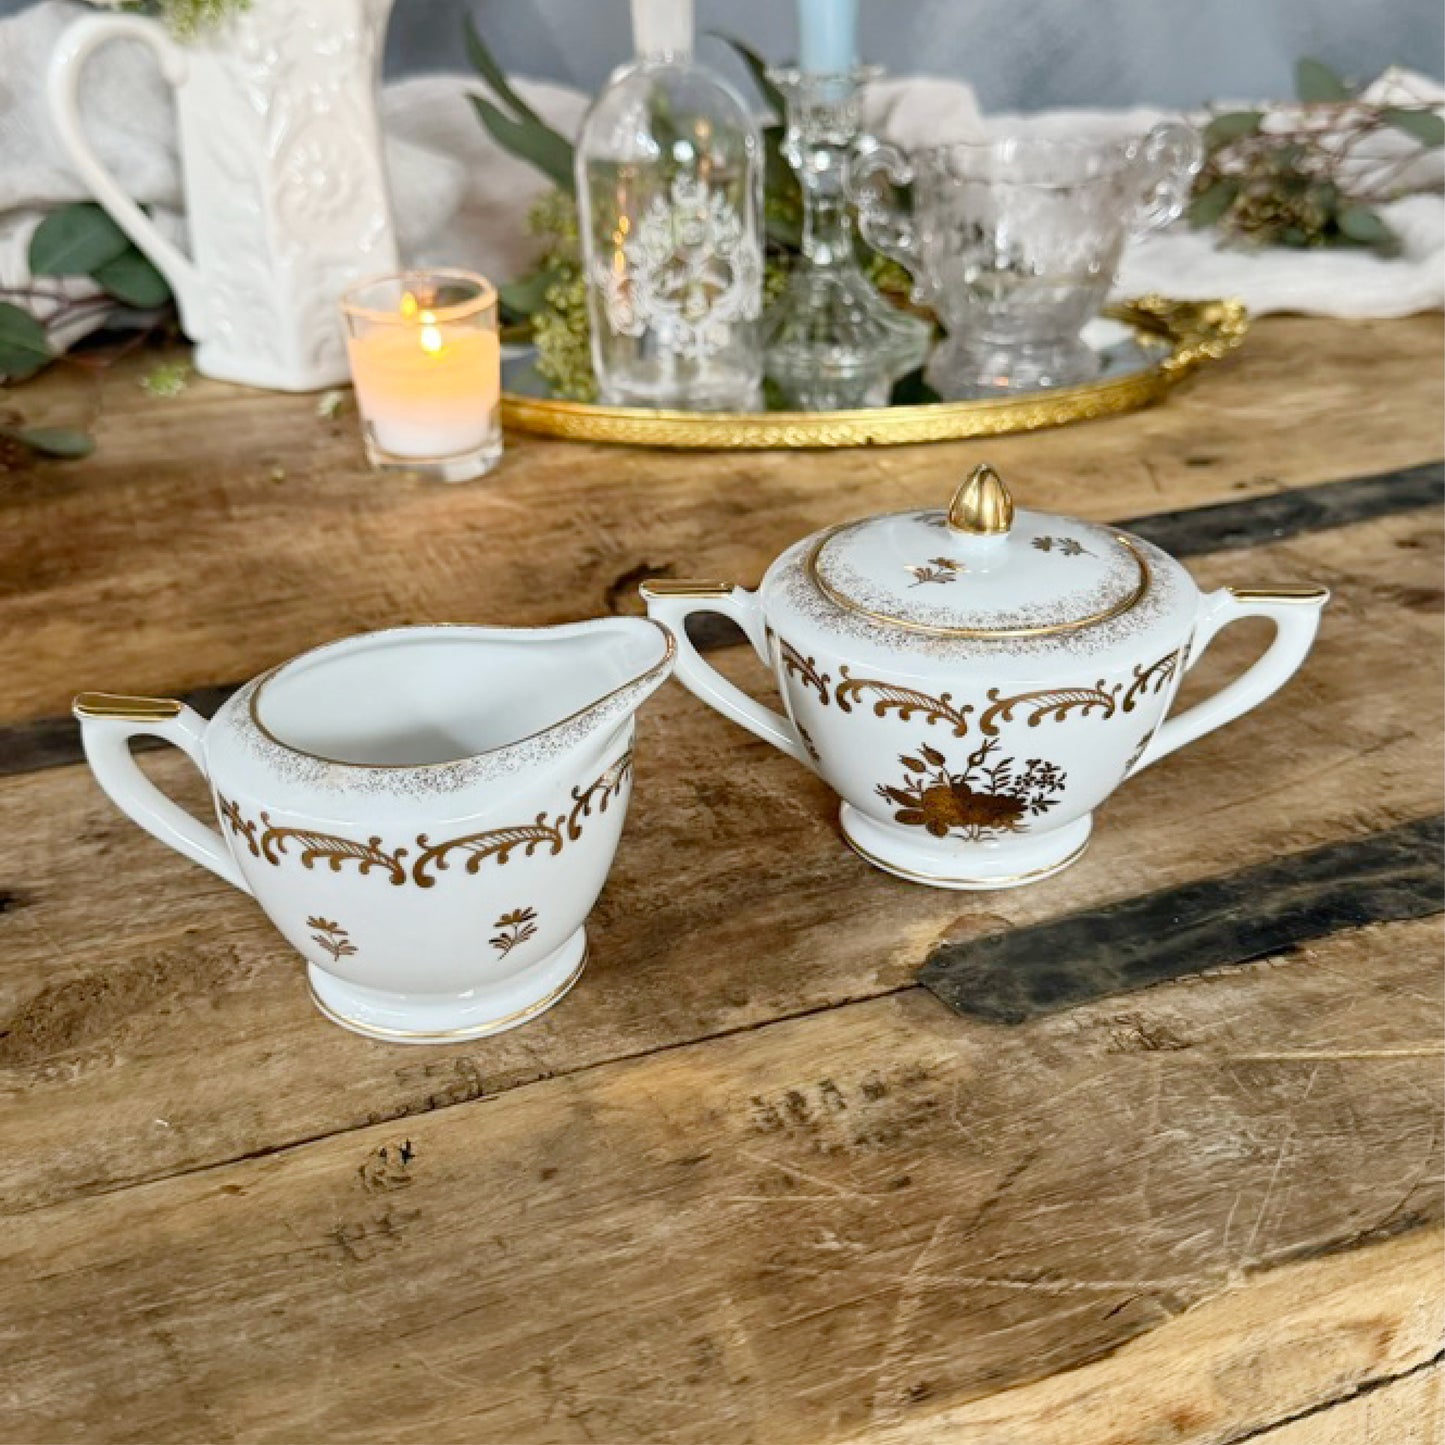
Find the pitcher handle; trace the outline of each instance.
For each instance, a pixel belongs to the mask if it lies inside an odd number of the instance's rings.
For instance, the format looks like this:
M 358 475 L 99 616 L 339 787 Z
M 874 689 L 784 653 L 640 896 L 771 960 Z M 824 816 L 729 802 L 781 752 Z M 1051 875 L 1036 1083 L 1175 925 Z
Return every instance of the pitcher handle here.
M 1204 147 L 1199 132 L 1193 127 L 1180 121 L 1167 121 L 1155 125 L 1144 138 L 1139 154 L 1145 171 L 1147 188 L 1131 232 L 1137 238 L 1168 226 L 1181 214 L 1188 201 L 1194 180 L 1201 168 L 1204 157 Z
M 1189 642 L 1185 670 L 1192 667 L 1214 636 L 1228 624 L 1250 617 L 1265 617 L 1274 623 L 1276 631 L 1271 645 L 1251 667 L 1204 701 L 1164 721 L 1130 772 L 1131 777 L 1175 750 L 1232 721 L 1265 701 L 1296 672 L 1309 652 L 1318 630 L 1321 613 L 1331 594 L 1323 587 L 1310 587 L 1251 590 L 1226 587 L 1204 597 L 1195 630 Z
M 205 777 L 204 737 L 209 724 L 200 714 L 176 700 L 128 697 L 99 693 L 83 693 L 75 698 L 71 709 L 79 721 L 86 758 L 100 786 L 120 810 L 151 835 L 248 894 L 252 892 L 218 829 L 205 825 L 159 790 L 140 770 L 130 750 L 130 738 L 141 735 L 157 737 L 182 749 Z
M 919 255 L 916 228 L 910 210 L 885 196 L 871 181 L 874 176 L 881 173 L 893 193 L 912 184 L 915 173 L 905 154 L 897 147 L 884 142 L 875 142 L 845 158 L 843 179 L 845 192 L 857 208 L 859 232 L 871 247 L 901 265 L 914 280 L 914 300 L 921 300 L 927 288 Z
M 115 39 L 133 39 L 148 45 L 156 53 L 164 79 L 176 89 L 188 76 L 190 62 L 186 52 L 169 37 L 160 23 L 138 15 L 110 14 L 84 17 L 73 23 L 60 39 L 49 66 L 47 86 L 51 118 L 76 170 L 102 206 L 127 236 L 144 252 L 165 277 L 177 299 L 186 333 L 199 341 L 205 333 L 204 290 L 197 266 L 168 240 L 100 162 L 85 135 L 80 109 L 80 93 L 86 65 L 94 50 Z
M 771 668 L 765 619 L 755 593 L 725 582 L 656 579 L 642 583 L 640 590 L 652 618 L 665 624 L 675 636 L 677 648 L 676 677 L 688 690 L 717 711 L 811 769 L 812 764 L 797 729 L 788 717 L 755 701 L 704 660 L 688 638 L 685 625 L 688 616 L 697 612 L 713 612 L 732 619 L 742 630 L 765 665 Z

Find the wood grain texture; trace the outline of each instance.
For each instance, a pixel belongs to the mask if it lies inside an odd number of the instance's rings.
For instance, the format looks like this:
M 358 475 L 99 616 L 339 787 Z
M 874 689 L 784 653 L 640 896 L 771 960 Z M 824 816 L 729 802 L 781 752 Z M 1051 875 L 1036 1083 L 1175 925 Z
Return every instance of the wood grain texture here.
M 492 1094 L 524 1081 L 905 987 L 933 948 L 1230 871 L 1440 812 L 1441 721 L 1438 521 L 1404 516 L 1194 564 L 1203 583 L 1324 581 L 1336 594 L 1315 652 L 1288 690 L 1264 708 L 1147 771 L 1107 803 L 1089 853 L 1073 868 L 1042 886 L 972 899 L 916 887 L 869 869 L 839 842 L 833 798 L 817 779 L 672 686 L 641 716 L 633 809 L 610 883 L 592 920 L 593 963 L 565 1004 L 523 1030 L 468 1045 L 403 1054 L 334 1029 L 309 1008 L 301 965 L 252 902 L 143 835 L 111 806 L 83 768 L 12 778 L 0 788 L 1 880 L 12 900 L 0 916 L 0 1086 L 7 1091 L 11 1148 L 25 1164 L 0 1174 L 0 1205 L 12 1211 Z M 1226 630 L 1188 681 L 1197 690 L 1242 667 L 1258 641 L 1243 627 Z M 195 805 L 207 806 L 189 762 L 170 752 L 146 757 L 157 778 Z M 755 658 L 731 648 L 717 658 L 739 680 L 761 681 Z
M 26 415 L 34 424 L 95 420 L 98 452 L 81 464 L 45 464 L 0 478 L 0 635 L 17 640 L 25 664 L 0 678 L 0 724 L 62 715 L 82 687 L 167 695 L 252 676 L 277 661 L 345 633 L 407 622 L 470 621 L 525 625 L 577 619 L 634 604 L 636 582 L 646 575 L 720 576 L 751 584 L 784 546 L 827 523 L 888 508 L 938 504 L 979 459 L 998 466 L 1024 505 L 1098 518 L 1140 516 L 1418 464 L 1439 455 L 1440 318 L 1423 317 L 1384 324 L 1271 318 L 1257 326 L 1240 352 L 1147 412 L 1034 435 L 884 451 L 678 455 L 511 436 L 502 469 L 480 484 L 450 488 L 366 471 L 353 415 L 322 421 L 310 396 L 288 397 L 198 380 L 177 400 L 151 398 L 136 384 L 151 360 L 122 365 L 90 391 L 62 368 L 26 387 Z
M 1441 812 L 1441 538 L 1427 511 L 1343 518 L 1338 478 L 1395 472 L 1391 497 L 1430 487 L 1439 446 L 1440 318 L 1403 323 L 1264 322 L 1241 354 L 1151 412 L 1051 434 L 885 453 L 681 457 L 513 439 L 502 471 L 475 487 L 443 488 L 365 473 L 351 418 L 322 422 L 313 402 L 200 382 L 174 403 L 147 397 L 124 366 L 87 393 L 60 369 L 25 390 L 29 421 L 72 424 L 98 408 L 99 453 L 84 463 L 0 475 L 0 727 L 60 716 L 80 686 L 174 694 L 241 677 L 338 633 L 406 621 L 548 622 L 632 607 L 641 575 L 713 573 L 751 583 L 787 542 L 841 516 L 937 502 L 965 469 L 987 457 L 1038 507 L 1159 524 L 1176 511 L 1265 497 L 1284 539 L 1246 551 L 1199 552 L 1236 534 L 1237 512 L 1178 525 L 1202 586 L 1323 582 L 1335 591 L 1317 650 L 1281 698 L 1147 772 L 1110 801 L 1086 859 L 1038 888 L 975 898 L 920 890 L 870 870 L 842 847 L 824 786 L 672 687 L 642 717 L 633 818 L 592 928 L 596 961 L 562 1007 L 519 1032 L 450 1049 L 396 1050 L 333 1029 L 308 1009 L 301 967 L 252 903 L 133 829 L 77 766 L 0 779 L 0 1103 L 6 1119 L 0 1250 L 0 1439 L 493 1442 L 497 1445 L 870 1441 L 979 1445 L 1238 1445 L 1265 1432 L 1392 1422 L 1357 1410 L 1408 1385 L 1441 1350 L 1439 925 L 1424 920 L 1342 931 L 1272 959 L 1003 1027 L 951 1014 L 910 980 L 930 952 L 1416 822 Z M 1249 660 L 1265 633 L 1230 628 L 1187 681 L 1183 705 Z M 206 807 L 201 780 L 168 750 L 143 765 L 180 799 Z M 713 654 L 726 674 L 761 692 L 756 660 L 726 645 Z
M 1294 489 L 1241 502 L 1142 516 L 1122 524 L 1182 558 L 1276 542 L 1306 532 L 1344 526 L 1436 505 L 1445 497 L 1445 475 L 1439 462 L 1380 474 Z M 0 725 L 0 776 L 79 762 L 84 757 L 78 727 L 69 714 Z M 744 641 L 738 625 L 716 613 L 698 613 L 686 621 L 693 645 L 705 651 Z M 242 683 L 238 680 L 199 688 L 182 694 L 180 700 L 209 717 Z M 132 743 L 137 750 L 153 750 L 163 745 L 155 738 L 139 737 Z M 613 600 L 622 605 L 633 600 L 620 595 Z
M 1276 953 L 1344 928 L 1435 915 L 1445 910 L 1445 817 L 1436 816 L 1298 853 L 1286 854 L 1269 863 L 1125 900 L 1027 928 L 1016 928 L 934 950 L 918 979 L 949 1007 L 997 1022 L 1015 1023 L 1037 1013 L 1067 1008 L 1096 997 L 1148 987 L 1167 980 Z
M 1367 1388 L 1356 1396 L 1250 1437 L 1252 1445 L 1438 1445 L 1445 1436 L 1445 1366 L 1437 1362 L 1381 1385 Z
M 1291 1264 L 1235 1282 L 1233 1289 L 1186 1311 L 1094 1363 L 929 1416 L 923 1415 L 854 1437 L 877 1445 L 1207 1445 L 1439 1445 L 1441 1400 L 1439 1353 L 1442 1341 L 1438 1299 L 1445 1288 L 1445 1234 L 1426 1230 L 1363 1250 Z
M 1412 922 L 1335 937 L 1290 958 L 1003 1030 L 957 1018 L 920 989 L 549 1081 L 507 1096 L 11 1219 L 0 1244 L 6 1274 L 4 1437 L 18 1439 L 509 1442 L 808 1442 L 897 1427 L 1100 1359 L 1211 1300 L 1240 1296 L 1229 1339 L 1213 1319 L 1213 1364 L 1181 1414 L 1177 1384 L 1157 1361 L 1127 1392 L 1133 1437 L 1071 1424 L 1069 1443 L 1230 1438 L 1219 1422 L 1269 1422 L 1361 1379 L 1400 1371 L 1438 1348 L 1440 1186 L 1438 929 Z M 1256 1275 L 1311 1259 L 1325 1268 L 1295 1281 L 1294 1337 L 1314 1358 L 1302 1361 L 1276 1336 L 1267 1356 L 1242 1348 L 1281 1320 L 1250 1308 Z M 1411 1252 L 1380 1255 L 1368 1306 L 1324 1310 L 1341 1251 L 1353 1281 L 1392 1240 Z M 1187 1328 L 1173 1371 L 1199 1368 Z

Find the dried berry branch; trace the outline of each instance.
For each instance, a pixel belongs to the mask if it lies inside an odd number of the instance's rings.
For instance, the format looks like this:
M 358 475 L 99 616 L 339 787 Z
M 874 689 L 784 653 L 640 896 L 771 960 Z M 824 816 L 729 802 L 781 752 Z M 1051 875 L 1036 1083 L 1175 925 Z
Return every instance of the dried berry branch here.
M 1204 130 L 1207 160 L 1196 181 L 1188 216 L 1193 227 L 1214 226 L 1226 241 L 1244 244 L 1313 247 L 1336 245 L 1365 246 L 1387 255 L 1398 249 L 1398 240 L 1374 208 L 1404 193 L 1403 179 L 1425 151 L 1445 145 L 1445 119 L 1429 104 L 1386 104 L 1363 100 L 1354 88 L 1318 61 L 1302 60 L 1296 70 L 1297 103 L 1274 111 L 1254 110 L 1217 112 Z M 1392 134 L 1415 142 L 1397 156 L 1368 155 L 1368 145 Z

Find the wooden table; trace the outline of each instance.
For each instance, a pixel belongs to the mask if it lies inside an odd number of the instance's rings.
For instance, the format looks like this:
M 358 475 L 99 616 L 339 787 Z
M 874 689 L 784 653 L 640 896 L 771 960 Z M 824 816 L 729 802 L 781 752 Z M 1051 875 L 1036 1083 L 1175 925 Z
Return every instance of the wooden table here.
M 315 401 L 198 382 L 172 401 L 141 390 L 142 360 L 91 383 L 59 370 L 19 394 L 31 422 L 95 422 L 95 457 L 1 476 L 0 1078 L 5 1091 L 0 1433 L 5 1441 L 690 1442 L 965 1442 L 969 1445 L 1103 1445 L 1259 1441 L 1274 1445 L 1434 1445 L 1441 1426 L 1441 991 L 1437 820 L 1441 810 L 1440 322 L 1266 321 L 1238 353 L 1152 412 L 994 443 L 832 454 L 661 454 L 514 438 L 495 478 L 456 489 L 367 474 L 351 417 L 320 418 Z M 407 1050 L 352 1037 L 312 1012 L 300 965 L 249 900 L 139 833 L 107 803 L 80 762 L 67 700 L 80 687 L 200 697 L 338 633 L 445 618 L 531 625 L 637 608 L 636 581 L 651 573 L 755 579 L 782 546 L 822 523 L 875 510 L 935 503 L 979 459 L 992 460 L 1028 505 L 1139 524 L 1184 554 L 1203 585 L 1323 582 L 1336 591 L 1316 652 L 1282 697 L 1149 772 L 1112 800 L 1083 862 L 1038 887 L 978 897 L 915 888 L 867 868 L 841 845 L 823 785 L 671 686 L 644 713 L 633 816 L 593 926 L 594 962 L 563 1005 L 522 1030 L 466 1046 Z M 1194 683 L 1209 687 L 1262 641 L 1241 627 L 1212 648 Z M 185 758 L 159 750 L 147 770 L 192 806 L 206 796 Z M 915 982 L 928 961 L 961 986 L 961 1013 Z M 718 647 L 720 666 L 762 688 L 742 647 Z

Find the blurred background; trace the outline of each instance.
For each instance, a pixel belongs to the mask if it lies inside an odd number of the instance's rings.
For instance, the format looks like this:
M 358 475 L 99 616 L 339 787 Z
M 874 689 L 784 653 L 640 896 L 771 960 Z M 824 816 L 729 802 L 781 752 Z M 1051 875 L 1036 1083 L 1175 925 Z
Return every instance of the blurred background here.
M 1440 0 L 862 0 L 861 53 L 895 73 L 926 73 L 966 80 L 974 86 L 984 110 L 1029 110 L 1058 105 L 1194 107 L 1212 99 L 1284 97 L 1290 93 L 1293 62 L 1312 55 L 1346 75 L 1368 80 L 1392 63 L 1437 76 L 1445 75 L 1445 9 Z M 629 51 L 628 0 L 397 0 L 388 39 L 388 76 L 466 67 L 461 38 L 461 19 L 469 10 L 493 50 L 511 73 L 566 81 L 592 92 Z M 790 0 L 695 0 L 699 34 L 712 28 L 739 36 L 774 62 L 790 58 L 796 49 L 794 7 Z M 703 39 L 702 57 L 742 80 L 730 54 L 715 41 Z M 29 0 L 0 0 L 0 16 L 25 8 Z
M 1440 0 L 861 0 L 860 53 L 896 73 L 928 73 L 970 81 L 984 110 L 1029 110 L 1058 105 L 1192 107 L 1217 98 L 1267 98 L 1291 95 L 1293 63 L 1303 55 L 1315 56 L 1345 75 L 1368 80 L 1392 63 L 1440 76 L 1445 72 L 1445 7 Z M 487 41 L 509 72 L 570 82 L 591 92 L 629 52 L 628 0 L 398 0 L 389 36 L 388 67 L 392 74 L 461 67 L 460 19 L 469 10 Z M 698 30 L 733 33 L 776 62 L 796 52 L 795 6 L 788 0 L 696 0 Z M 714 40 L 700 41 L 703 58 L 741 79 L 730 54 Z

